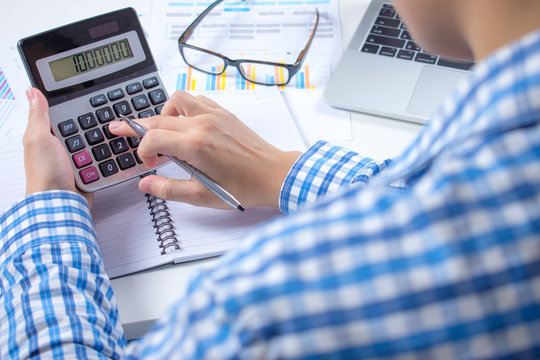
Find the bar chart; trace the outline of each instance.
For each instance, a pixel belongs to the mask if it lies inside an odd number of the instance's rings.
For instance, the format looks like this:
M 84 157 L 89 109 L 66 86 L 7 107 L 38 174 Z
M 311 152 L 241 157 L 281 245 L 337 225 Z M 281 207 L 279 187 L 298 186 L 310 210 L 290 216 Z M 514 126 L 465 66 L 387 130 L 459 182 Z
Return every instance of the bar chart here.
M 0 67 L 0 130 L 2 130 L 6 125 L 10 117 L 16 106 L 15 97 L 13 92 L 2 69 Z

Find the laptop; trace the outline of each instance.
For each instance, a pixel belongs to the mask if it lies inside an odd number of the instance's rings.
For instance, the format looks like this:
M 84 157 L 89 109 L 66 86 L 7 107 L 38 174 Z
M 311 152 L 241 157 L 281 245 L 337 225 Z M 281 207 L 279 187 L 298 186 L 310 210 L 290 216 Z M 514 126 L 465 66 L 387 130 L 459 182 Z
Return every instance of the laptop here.
M 386 0 L 372 0 L 341 60 L 331 78 L 325 91 L 324 97 L 329 104 L 336 107 L 420 123 L 425 123 L 445 97 L 450 94 L 460 80 L 466 76 L 474 62 L 445 59 L 425 52 L 414 41 L 392 5 Z

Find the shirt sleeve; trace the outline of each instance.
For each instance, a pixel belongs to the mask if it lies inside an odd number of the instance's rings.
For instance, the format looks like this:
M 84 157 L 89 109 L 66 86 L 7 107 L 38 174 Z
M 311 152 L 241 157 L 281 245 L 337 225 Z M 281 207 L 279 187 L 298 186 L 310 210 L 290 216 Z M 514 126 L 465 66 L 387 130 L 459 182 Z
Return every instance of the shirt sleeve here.
M 30 195 L 7 210 L 0 218 L 0 325 L 0 358 L 30 358 L 38 355 L 48 358 L 121 358 L 126 342 L 119 319 L 117 307 L 109 279 L 105 272 L 87 203 L 80 195 L 65 191 L 50 191 Z
M 280 197 L 280 210 L 285 213 L 295 211 L 305 203 L 313 203 L 320 197 L 330 192 L 335 192 L 349 187 L 353 184 L 365 185 L 373 177 L 390 165 L 391 160 L 376 161 L 368 157 L 362 157 L 357 153 L 324 141 L 319 141 L 298 159 L 289 172 L 282 186 Z

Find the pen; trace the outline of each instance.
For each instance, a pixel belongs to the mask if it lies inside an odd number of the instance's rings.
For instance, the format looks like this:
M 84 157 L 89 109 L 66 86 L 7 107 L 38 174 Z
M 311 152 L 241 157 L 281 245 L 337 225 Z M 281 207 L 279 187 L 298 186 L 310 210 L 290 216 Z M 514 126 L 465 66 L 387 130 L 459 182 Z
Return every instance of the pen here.
M 171 155 L 166 155 L 169 159 L 178 165 L 192 176 L 193 176 L 215 194 L 227 203 L 238 210 L 243 212 L 245 209 L 233 196 L 205 174 L 201 172 L 187 163 Z M 123 115 L 119 115 L 137 134 L 141 139 L 146 134 L 147 130 L 145 127 L 130 119 Z

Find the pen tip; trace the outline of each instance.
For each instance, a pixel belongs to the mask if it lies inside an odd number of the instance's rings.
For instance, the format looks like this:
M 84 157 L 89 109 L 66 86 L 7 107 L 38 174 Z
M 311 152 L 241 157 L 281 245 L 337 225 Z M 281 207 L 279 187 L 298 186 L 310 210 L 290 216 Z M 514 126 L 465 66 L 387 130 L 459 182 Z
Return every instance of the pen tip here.
M 242 205 L 238 205 L 237 208 L 239 210 L 242 212 L 246 211 L 245 210 L 245 209 Z

